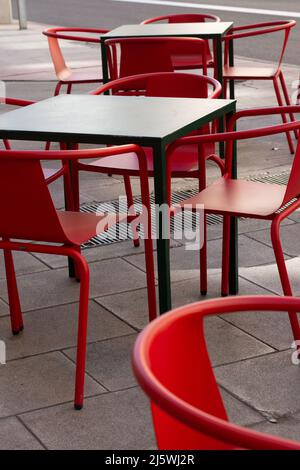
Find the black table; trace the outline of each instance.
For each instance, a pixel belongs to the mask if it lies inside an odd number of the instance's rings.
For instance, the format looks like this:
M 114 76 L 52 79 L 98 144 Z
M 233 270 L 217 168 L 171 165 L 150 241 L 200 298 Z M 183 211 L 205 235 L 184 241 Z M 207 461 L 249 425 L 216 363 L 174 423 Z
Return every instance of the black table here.
M 108 80 L 108 74 L 107 59 L 105 41 L 109 39 L 124 38 L 151 37 L 192 37 L 206 39 L 214 39 L 216 46 L 216 55 L 217 77 L 219 82 L 223 85 L 223 65 L 222 42 L 223 37 L 233 26 L 233 22 L 202 22 L 200 23 L 158 23 L 130 25 L 124 25 L 114 29 L 100 36 L 101 42 L 102 63 L 103 73 L 103 80 L 105 84 Z M 229 57 L 230 65 L 233 65 L 233 42 L 232 40 L 229 49 Z
M 235 112 L 235 100 L 220 100 L 200 99 L 108 96 L 76 95 L 72 94 L 54 97 L 23 108 L 15 110 L 0 116 L 0 138 L 27 140 L 61 142 L 69 144 L 76 143 L 103 144 L 116 144 L 135 143 L 143 146 L 152 147 L 154 156 L 155 201 L 158 206 L 167 202 L 165 149 L 166 145 L 211 121 L 222 116 L 229 115 Z M 161 313 L 170 310 L 171 306 L 170 268 L 169 251 L 169 239 L 164 239 L 162 235 L 157 241 L 158 275 L 160 309 Z M 237 267 L 235 261 L 231 266 L 232 275 L 237 280 Z M 236 234 L 233 232 L 233 241 L 236 246 Z M 160 217 L 164 216 L 161 210 Z

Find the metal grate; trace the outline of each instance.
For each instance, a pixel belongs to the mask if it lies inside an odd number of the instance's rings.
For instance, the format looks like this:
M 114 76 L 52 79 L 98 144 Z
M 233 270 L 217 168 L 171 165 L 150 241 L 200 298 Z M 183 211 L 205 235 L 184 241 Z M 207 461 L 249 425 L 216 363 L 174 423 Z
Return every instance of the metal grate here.
M 110 244 L 132 239 L 132 232 L 130 224 L 123 223 L 111 228 L 106 232 L 89 240 L 88 242 L 82 245 L 82 249 L 92 248 L 97 246 Z M 85 203 L 81 205 L 81 211 L 89 213 L 106 212 L 111 212 L 113 208 L 115 212 L 120 211 L 120 200 L 105 202 L 97 202 Z M 266 172 L 259 175 L 247 178 L 247 180 L 266 183 L 285 185 L 287 184 L 290 172 L 286 171 L 273 175 Z M 184 191 L 174 192 L 172 195 L 172 204 L 176 204 L 183 200 L 191 197 L 197 194 L 197 189 L 190 189 Z M 182 229 L 182 216 L 179 214 L 171 219 L 171 234 Z M 222 216 L 209 214 L 206 220 L 208 225 L 215 225 L 222 223 Z M 195 214 L 190 213 L 185 215 L 186 219 L 185 222 L 190 222 L 190 226 L 195 228 L 196 222 Z M 138 196 L 134 198 L 135 209 L 138 213 L 141 209 L 141 198 Z M 121 199 L 121 212 L 127 211 L 126 199 L 125 197 Z M 151 205 L 154 204 L 154 194 L 151 194 L 150 199 Z M 143 237 L 142 225 L 139 230 L 141 237 Z M 155 214 L 152 212 L 152 220 L 155 220 Z M 153 227 L 153 236 L 155 233 L 155 227 Z

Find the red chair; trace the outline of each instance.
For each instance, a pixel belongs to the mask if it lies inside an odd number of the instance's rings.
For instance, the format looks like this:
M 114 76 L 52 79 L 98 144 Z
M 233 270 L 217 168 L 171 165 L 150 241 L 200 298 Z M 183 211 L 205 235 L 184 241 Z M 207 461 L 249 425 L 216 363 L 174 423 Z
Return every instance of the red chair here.
M 59 94 L 62 86 L 67 86 L 67 94 L 71 93 L 73 84 L 77 84 L 102 83 L 102 73 L 100 59 L 99 61 L 99 65 L 95 67 L 86 67 L 86 69 L 82 70 L 71 69 L 66 63 L 59 41 L 61 40 L 74 41 L 85 43 L 96 44 L 100 45 L 100 41 L 99 37 L 91 36 L 91 34 L 98 35 L 108 32 L 106 29 L 76 28 L 52 28 L 44 31 L 43 33 L 48 39 L 50 53 L 58 80 L 54 94 L 55 96 Z M 82 33 L 85 35 L 79 35 L 76 33 Z
M 160 317 L 145 328 L 136 341 L 133 354 L 133 366 L 135 374 L 140 385 L 151 400 L 154 426 L 158 448 L 162 450 L 233 450 L 237 449 L 262 450 L 300 450 L 300 443 L 242 427 L 229 422 L 217 383 L 212 369 L 205 342 L 203 321 L 207 316 L 246 311 L 300 311 L 300 300 L 292 297 L 258 296 L 223 298 L 194 303 L 177 309 Z
M 124 95 L 138 95 L 168 97 L 218 98 L 221 93 L 221 85 L 213 78 L 191 74 L 170 72 L 172 73 L 157 73 L 134 76 L 110 82 L 92 93 L 101 94 L 108 90 L 115 94 L 120 92 Z M 197 178 L 201 189 L 206 186 L 206 179 L 205 162 L 210 159 L 217 164 L 222 172 L 224 171 L 224 163 L 215 153 L 214 145 L 208 144 L 200 149 L 197 145 L 179 148 L 172 156 L 172 178 Z M 79 165 L 79 170 L 121 175 L 124 177 L 125 188 L 129 207 L 133 208 L 134 204 L 130 182 L 130 176 L 138 176 L 138 166 L 133 154 L 128 154 L 121 159 L 114 157 L 110 157 L 94 162 Z M 153 177 L 153 158 L 152 149 L 145 148 L 148 172 L 148 176 Z M 201 272 L 206 273 L 206 254 L 204 249 L 201 254 Z M 201 291 L 204 296 L 207 289 L 205 275 L 203 275 L 201 286 Z M 211 132 L 210 126 L 208 125 L 196 133 Z M 135 246 L 139 244 L 138 233 L 135 233 Z M 212 93 L 208 95 L 208 87 L 212 87 Z M 171 178 L 169 184 L 169 197 L 171 193 Z
M 77 275 L 80 280 L 80 290 L 75 397 L 75 408 L 80 409 L 83 404 L 84 380 L 89 290 L 89 269 L 86 260 L 80 253 L 80 245 L 98 234 L 103 232 L 117 222 L 127 219 L 127 214 L 90 214 L 78 212 L 57 211 L 54 206 L 41 167 L 41 160 L 63 160 L 75 162 L 80 159 L 105 157 L 109 155 L 119 155 L 120 159 L 124 153 L 133 152 L 140 163 L 141 173 L 141 190 L 144 206 L 149 210 L 149 196 L 148 181 L 146 175 L 145 157 L 142 149 L 134 145 L 121 146 L 89 150 L 63 151 L 0 151 L 0 249 L 4 249 L 8 293 L 13 334 L 18 334 L 23 328 L 23 322 L 13 261 L 12 251 L 16 251 L 53 254 L 67 256 L 73 259 L 76 267 Z M 152 245 L 151 236 L 147 241 L 146 249 L 149 308 L 153 319 L 156 313 L 154 275 Z M 151 220 L 150 209 L 145 216 L 150 226 Z
M 287 105 L 291 105 L 290 100 L 281 66 L 284 54 L 291 30 L 296 24 L 295 20 L 280 21 L 276 21 L 247 25 L 233 28 L 224 38 L 225 44 L 225 63 L 223 75 L 224 93 L 226 98 L 227 81 L 238 80 L 272 80 L 279 107 L 284 105 L 279 86 L 279 82 L 282 89 L 284 99 Z M 278 64 L 274 67 L 251 67 L 229 66 L 229 43 L 234 40 L 262 36 L 279 32 L 283 32 L 283 42 Z M 286 133 L 290 152 L 294 154 L 294 145 L 290 133 Z M 291 121 L 295 120 L 292 112 L 289 113 Z M 282 119 L 284 123 L 288 121 L 284 113 Z M 274 41 L 279 41 L 275 33 Z M 297 139 L 297 132 L 295 136 Z
M 237 121 L 245 117 L 252 117 L 278 115 L 292 112 L 299 113 L 299 107 L 295 106 L 268 108 L 259 108 L 237 112 L 231 119 L 228 125 L 228 132 L 205 136 L 196 136 L 181 138 L 169 148 L 170 155 L 180 145 L 200 145 L 207 142 L 226 142 L 225 169 L 224 175 L 197 195 L 182 202 L 175 210 L 184 210 L 184 206 L 193 210 L 203 204 L 206 214 L 218 214 L 224 216 L 223 236 L 222 283 L 222 295 L 228 295 L 229 260 L 230 256 L 230 220 L 231 216 L 271 220 L 271 238 L 284 295 L 291 296 L 292 292 L 280 240 L 280 223 L 300 206 L 300 184 L 299 180 L 300 164 L 300 145 L 298 145 L 291 170 L 287 186 L 275 184 L 269 184 L 232 178 L 232 155 L 233 143 L 240 140 L 268 136 L 300 129 L 300 121 L 242 131 L 234 131 Z M 290 313 L 290 319 L 295 339 L 300 340 L 300 328 L 296 313 Z M 171 168 L 167 173 L 171 174 Z M 167 161 L 171 161 L 170 157 Z
M 175 23 L 200 23 L 208 21 L 219 22 L 222 20 L 215 15 L 205 14 L 176 14 L 174 15 L 166 15 L 148 19 L 143 21 L 141 24 L 148 24 L 160 22 Z M 174 68 L 178 70 L 187 69 L 191 69 L 198 68 L 202 66 L 202 57 L 198 54 L 196 50 L 193 54 L 192 50 L 187 56 L 183 48 L 182 52 L 178 47 L 174 48 L 172 58 Z M 206 41 L 207 49 L 207 58 L 206 65 L 210 68 L 214 68 L 214 62 L 213 55 L 210 50 L 209 41 Z
M 200 57 L 199 71 L 202 71 L 202 75 L 207 75 L 207 46 L 205 40 L 195 38 L 157 37 L 141 37 L 137 38 L 112 39 L 105 41 L 107 58 L 110 80 L 114 80 L 125 77 L 141 74 L 159 72 L 175 72 L 175 67 L 173 60 L 174 50 L 180 50 L 182 55 L 187 58 L 194 54 Z
M 48 185 L 51 183 L 61 176 L 65 176 L 68 169 L 67 165 L 62 165 L 61 169 L 43 168 L 43 170 L 44 176 Z M 35 103 L 34 101 L 24 100 L 12 98 L 1 98 L 1 103 L 8 105 L 24 107 Z M 11 146 L 10 142 L 6 139 L 2 141 L 6 150 L 11 150 Z

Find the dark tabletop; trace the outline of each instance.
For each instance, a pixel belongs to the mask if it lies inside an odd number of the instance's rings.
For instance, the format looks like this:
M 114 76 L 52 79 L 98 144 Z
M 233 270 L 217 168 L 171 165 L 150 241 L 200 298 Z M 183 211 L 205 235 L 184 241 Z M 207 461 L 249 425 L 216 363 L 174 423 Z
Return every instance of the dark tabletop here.
M 138 37 L 179 36 L 209 38 L 213 38 L 222 36 L 233 26 L 233 22 L 203 22 L 199 23 L 155 23 L 144 25 L 139 24 L 131 25 L 126 25 L 116 28 L 101 36 L 101 38 L 106 39 L 128 37 Z
M 212 120 L 234 110 L 235 100 L 140 97 L 77 95 L 71 95 L 62 95 L 41 101 L 35 104 L 6 113 L 0 116 L 0 138 L 7 138 L 23 140 L 48 140 L 61 142 L 100 143 L 134 143 L 146 145 L 151 145 L 160 142 L 168 143 Z

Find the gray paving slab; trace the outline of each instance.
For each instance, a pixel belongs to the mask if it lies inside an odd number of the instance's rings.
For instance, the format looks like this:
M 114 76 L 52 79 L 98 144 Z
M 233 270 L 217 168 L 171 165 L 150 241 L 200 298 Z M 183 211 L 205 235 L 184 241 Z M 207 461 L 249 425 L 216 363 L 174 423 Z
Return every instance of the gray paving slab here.
M 284 253 L 291 256 L 300 256 L 300 225 L 296 223 L 290 225 L 282 226 L 280 232 L 282 248 Z M 258 231 L 249 235 L 250 237 L 267 245 L 272 247 L 271 241 L 270 234 L 264 231 Z
M 300 381 L 299 366 L 292 364 L 292 350 L 279 352 L 243 361 L 233 364 L 217 367 L 215 369 L 215 374 L 218 381 L 221 385 L 243 401 L 267 416 L 274 417 L 278 417 L 294 413 L 300 410 L 300 402 L 299 393 Z
M 106 296 L 94 299 L 96 302 L 103 306 L 130 325 L 139 330 L 143 329 L 147 325 L 148 321 L 147 296 L 147 289 L 139 289 L 139 290 Z
M 127 255 L 143 253 L 143 242 L 141 241 L 140 247 L 134 247 L 133 242 L 129 240 L 95 247 L 96 248 L 89 248 L 82 251 L 83 255 L 89 263 L 92 262 L 99 261 L 112 258 L 123 257 Z M 66 267 L 68 263 L 66 257 L 54 255 L 35 254 L 35 256 L 54 269 L 64 267 Z
M 88 373 L 106 388 L 111 391 L 114 391 L 132 387 L 137 384 L 133 376 L 131 364 L 131 355 L 134 343 L 136 339 L 136 335 L 129 335 L 102 341 L 100 341 L 89 345 L 87 352 L 87 362 L 86 369 Z M 74 349 L 64 351 L 67 356 L 74 360 L 76 356 L 76 350 Z
M 237 328 L 233 327 L 222 319 L 217 317 L 213 317 L 205 319 L 205 334 L 209 355 L 213 366 L 229 363 L 273 352 L 274 350 L 266 345 Z
M 271 423 L 267 421 L 262 423 L 254 424 L 251 428 L 256 430 L 262 432 L 290 439 L 297 441 L 300 441 L 300 413 L 297 413 L 292 416 L 285 417 L 280 419 L 275 423 Z
M 94 300 L 102 305 L 117 316 L 137 329 L 141 329 L 147 325 L 148 321 L 148 314 L 146 301 L 147 297 L 146 289 L 140 289 L 134 291 L 100 297 Z M 172 303 L 173 307 L 178 307 L 190 303 L 220 296 L 220 273 L 217 273 L 213 270 L 208 270 L 208 295 L 205 297 L 199 295 L 199 282 L 197 278 L 172 283 Z M 257 294 L 268 295 L 271 293 L 246 280 L 240 278 L 240 294 L 245 295 L 253 295 Z
M 44 448 L 38 440 L 34 437 L 32 433 L 27 430 L 20 420 L 15 417 L 9 417 L 0 419 L 0 450 L 43 450 Z
M 240 268 L 239 272 L 242 277 L 264 288 L 269 290 L 274 293 L 282 295 L 283 291 L 281 285 L 277 268 L 277 266 L 274 262 L 274 264 L 267 264 L 263 266 L 244 267 Z M 294 295 L 298 296 L 300 293 L 299 272 L 300 264 L 300 257 L 297 257 L 286 260 L 286 264 L 292 289 Z
M 290 324 L 287 313 L 282 312 L 261 312 L 250 312 L 236 313 L 222 316 L 224 319 L 229 322 L 259 339 L 273 348 L 280 350 L 288 349 L 291 345 L 293 338 Z
M 261 422 L 263 418 L 261 414 L 256 411 L 233 396 L 225 390 L 220 387 L 220 391 L 227 414 L 229 421 L 242 426 L 254 425 L 252 424 Z
M 171 280 L 176 281 L 192 278 L 199 275 L 199 250 L 189 250 L 184 246 L 182 247 L 176 247 L 171 250 L 171 262 Z M 241 267 L 246 266 L 256 266 L 274 261 L 274 254 L 272 249 L 243 235 L 239 236 L 239 264 Z M 221 263 L 222 245 L 221 240 L 212 240 L 208 242 L 208 265 L 210 269 L 221 269 Z M 145 270 L 145 264 L 143 255 L 139 254 L 140 255 L 132 255 L 125 258 L 131 263 L 141 269 Z
M 22 419 L 27 425 L 49 449 L 89 449 L 126 450 L 154 449 L 155 444 L 148 400 L 138 388 L 132 388 L 125 391 L 104 394 L 98 397 L 86 399 L 84 407 L 80 412 L 73 412 L 68 405 L 62 405 L 22 415 Z
M 72 403 L 74 392 L 75 365 L 59 351 L 46 354 L 40 355 L 8 362 L 0 367 L 0 416 L 4 417 L 53 405 L 70 401 L 67 407 L 72 408 Z M 86 376 L 85 395 L 89 396 L 103 393 L 104 389 L 90 377 Z
M 2 300 L 0 298 L 0 317 L 9 315 L 9 308 L 7 304 Z
M 33 311 L 24 315 L 24 331 L 16 336 L 12 336 L 9 317 L 0 319 L 0 324 L 1 338 L 6 344 L 7 360 L 15 359 L 76 346 L 77 342 L 77 333 L 78 303 L 71 304 Z M 90 300 L 89 308 L 88 341 L 92 342 L 114 337 L 128 334 L 134 332 L 130 327 L 96 303 Z
M 33 310 L 56 305 L 78 301 L 79 297 L 79 283 L 72 279 L 70 280 L 66 269 L 60 269 L 58 270 L 50 270 L 40 274 L 33 274 L 19 277 L 18 282 L 23 311 Z M 101 261 L 90 265 L 90 298 L 97 297 L 97 296 L 125 291 L 139 287 L 144 287 L 146 283 L 145 274 L 120 258 L 117 259 Z M 0 284 L 0 297 L 7 301 L 7 295 L 4 280 Z
M 15 268 L 16 276 L 38 272 L 45 271 L 49 269 L 46 265 L 37 259 L 33 257 L 30 253 L 18 252 L 13 253 Z M 6 279 L 5 267 L 4 262 L 4 257 L 1 249 L 0 256 L 0 280 Z

